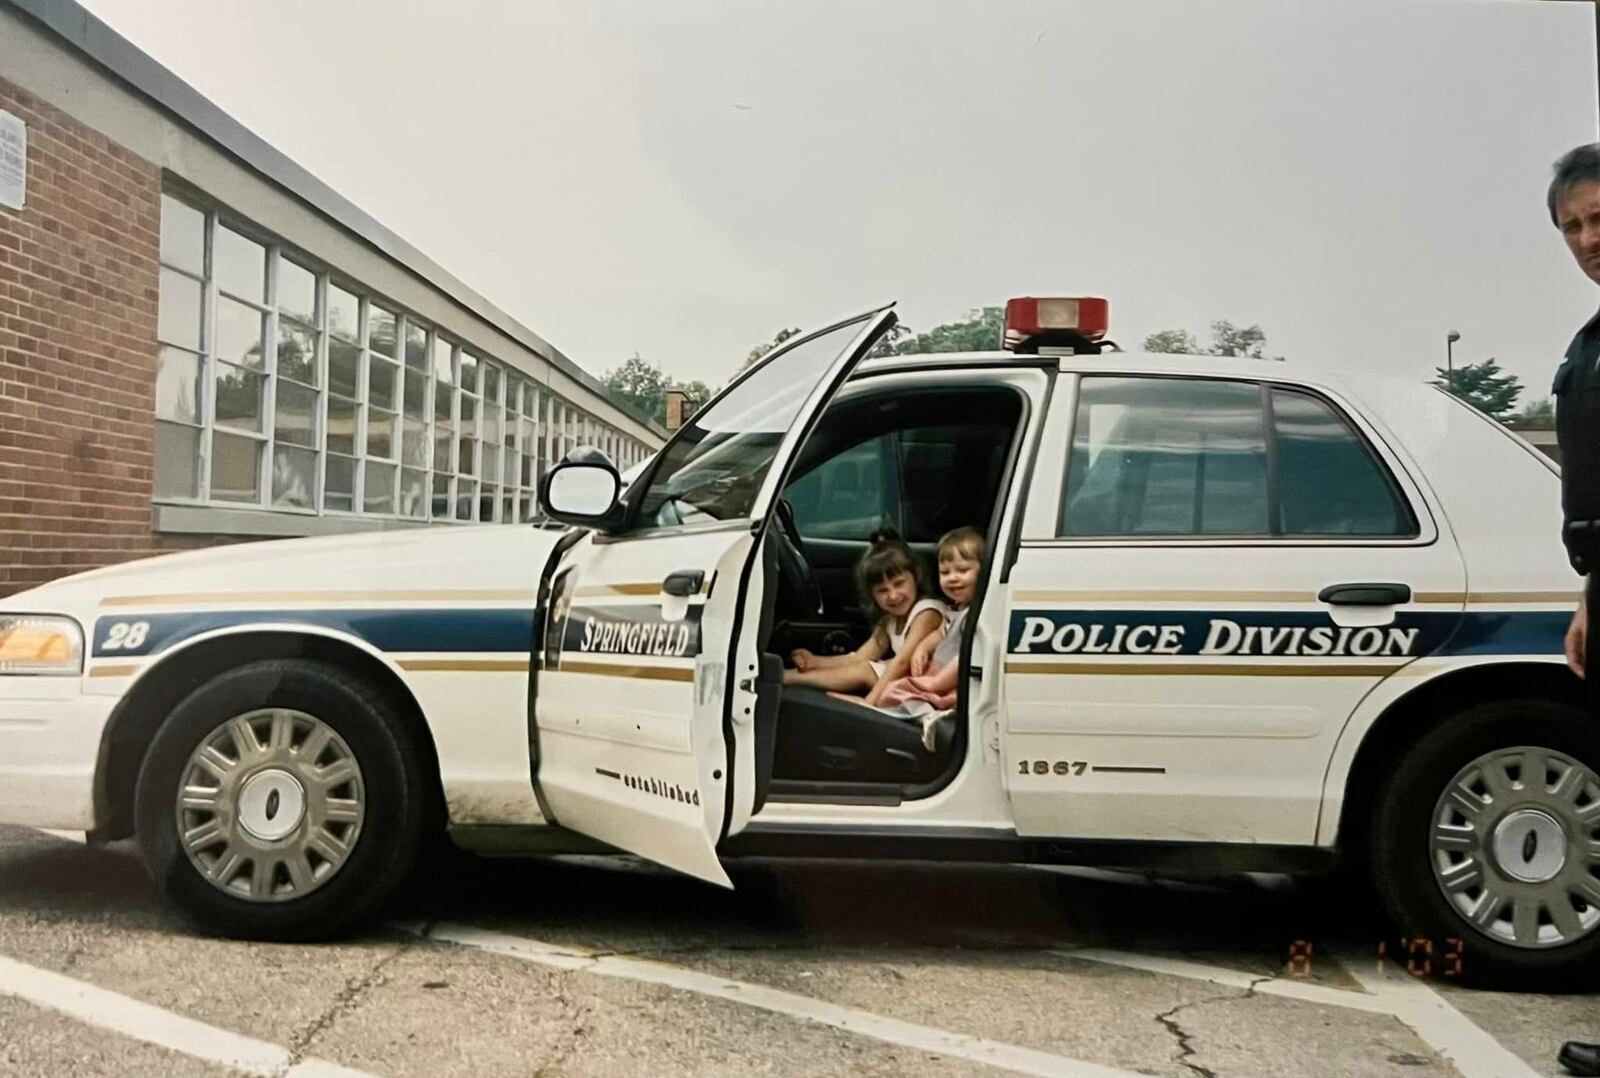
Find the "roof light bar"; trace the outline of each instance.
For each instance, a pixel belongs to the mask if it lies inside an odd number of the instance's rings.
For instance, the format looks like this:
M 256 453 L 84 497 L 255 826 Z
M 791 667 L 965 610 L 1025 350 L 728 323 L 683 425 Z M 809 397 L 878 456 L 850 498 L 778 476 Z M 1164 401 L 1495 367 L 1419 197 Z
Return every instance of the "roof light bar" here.
M 1098 297 L 1019 297 L 1008 300 L 1005 310 L 1003 348 L 1017 352 L 1036 352 L 1043 348 L 1063 348 L 1077 351 L 1098 352 L 1098 343 L 1109 329 L 1109 305 L 1106 299 Z

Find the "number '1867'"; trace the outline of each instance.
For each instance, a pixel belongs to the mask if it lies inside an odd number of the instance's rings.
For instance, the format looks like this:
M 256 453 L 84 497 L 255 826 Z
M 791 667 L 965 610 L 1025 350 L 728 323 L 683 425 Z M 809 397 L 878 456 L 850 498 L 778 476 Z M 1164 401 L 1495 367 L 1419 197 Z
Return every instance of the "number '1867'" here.
M 1025 775 L 1032 774 L 1041 776 L 1051 774 L 1062 776 L 1071 775 L 1082 775 L 1088 767 L 1088 762 L 1059 760 L 1054 761 L 1022 759 L 1018 761 L 1019 774 Z

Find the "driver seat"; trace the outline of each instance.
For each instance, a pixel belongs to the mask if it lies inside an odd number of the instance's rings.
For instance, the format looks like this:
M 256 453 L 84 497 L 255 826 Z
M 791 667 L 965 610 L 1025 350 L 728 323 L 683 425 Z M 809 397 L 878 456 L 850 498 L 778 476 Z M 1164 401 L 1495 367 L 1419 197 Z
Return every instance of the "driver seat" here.
M 782 688 L 774 758 L 774 777 L 784 780 L 917 785 L 933 782 L 944 772 L 956 729 L 955 722 L 947 719 L 937 724 L 935 750 L 931 753 L 924 747 L 920 722 L 889 716 L 874 708 L 842 700 L 816 688 L 791 686 Z

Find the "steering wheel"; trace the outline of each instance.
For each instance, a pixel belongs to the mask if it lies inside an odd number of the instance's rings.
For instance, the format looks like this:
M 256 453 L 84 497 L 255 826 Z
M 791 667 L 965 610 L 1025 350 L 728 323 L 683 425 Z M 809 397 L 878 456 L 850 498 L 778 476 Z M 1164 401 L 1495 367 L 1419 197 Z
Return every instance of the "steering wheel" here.
M 788 500 L 780 497 L 775 503 L 774 514 L 778 526 L 772 530 L 781 588 L 803 605 L 808 614 L 820 614 L 823 610 L 821 592 L 815 581 L 811 565 L 805 555 L 803 541 L 795 521 L 792 507 Z

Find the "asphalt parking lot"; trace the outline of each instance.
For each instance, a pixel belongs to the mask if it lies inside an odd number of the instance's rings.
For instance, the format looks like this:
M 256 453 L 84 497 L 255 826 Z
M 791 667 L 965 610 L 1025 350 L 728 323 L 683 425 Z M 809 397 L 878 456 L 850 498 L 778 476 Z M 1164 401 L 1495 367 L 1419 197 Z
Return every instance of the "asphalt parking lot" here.
M 739 865 L 731 894 L 630 861 L 591 859 L 526 862 L 465 860 L 410 889 L 391 919 L 360 938 L 331 945 L 262 945 L 195 937 L 157 907 L 132 847 L 89 848 L 70 837 L 0 827 L 0 1075 L 739 1075 L 762 1074 L 972 1075 L 1515 1075 L 1554 1074 L 1558 1043 L 1578 1034 L 1600 1035 L 1600 996 L 1513 995 L 1466 990 L 1442 977 L 1420 980 L 1378 957 L 1368 918 L 1331 889 L 1267 876 L 1195 883 L 1086 871 L 920 865 L 789 864 Z

